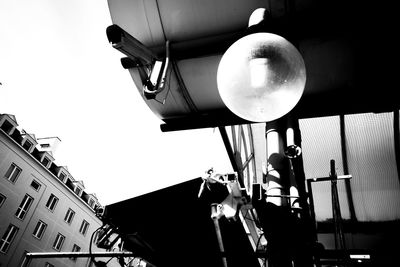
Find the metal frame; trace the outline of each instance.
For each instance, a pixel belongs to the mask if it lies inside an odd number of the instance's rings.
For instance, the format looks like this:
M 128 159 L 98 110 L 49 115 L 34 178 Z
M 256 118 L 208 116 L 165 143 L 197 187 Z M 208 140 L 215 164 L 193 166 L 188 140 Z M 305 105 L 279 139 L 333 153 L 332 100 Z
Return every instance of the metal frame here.
M 233 168 L 238 175 L 238 179 L 240 186 L 246 189 L 247 196 L 251 196 L 252 192 L 253 184 L 257 183 L 257 178 L 255 158 L 254 147 L 253 132 L 250 124 L 239 125 L 235 125 L 223 127 L 219 127 L 220 133 Z M 239 217 L 248 236 L 249 241 L 253 248 L 257 257 L 258 257 L 260 266 L 264 266 L 266 264 L 263 260 L 265 257 L 265 253 L 259 253 L 258 246 L 265 244 L 265 239 L 263 236 L 263 232 L 259 225 L 256 211 L 255 211 L 250 203 L 241 208 L 239 213 Z M 228 134 L 228 130 L 230 130 L 230 135 Z
M 25 254 L 25 258 L 21 263 L 20 267 L 28 267 L 32 259 L 45 258 L 88 258 L 107 257 L 111 258 L 116 257 L 121 258 L 139 258 L 143 261 L 146 262 L 146 266 L 153 267 L 156 266 L 152 264 L 131 252 L 35 252 L 29 253 L 29 252 Z

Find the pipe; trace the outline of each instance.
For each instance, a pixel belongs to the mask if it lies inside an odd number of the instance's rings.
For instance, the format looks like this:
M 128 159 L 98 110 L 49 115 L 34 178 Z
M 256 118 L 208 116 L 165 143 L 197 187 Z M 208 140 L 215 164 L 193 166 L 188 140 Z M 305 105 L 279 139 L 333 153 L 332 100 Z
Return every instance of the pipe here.
M 226 256 L 225 255 L 225 251 L 222 238 L 221 232 L 219 224 L 219 218 L 216 216 L 212 216 L 212 221 L 213 219 L 215 229 L 221 254 L 222 254 L 222 259 L 223 265 L 224 267 L 228 267 L 227 262 Z M 211 214 L 215 214 L 216 213 L 217 205 L 219 204 L 212 204 L 211 207 Z
M 135 254 L 131 252 L 91 252 L 93 253 L 87 252 L 37 252 L 29 253 L 30 252 L 26 253 L 26 258 L 30 259 L 39 258 L 68 258 L 72 257 L 77 258 L 85 258 L 93 256 L 96 257 L 135 257 L 136 254 Z

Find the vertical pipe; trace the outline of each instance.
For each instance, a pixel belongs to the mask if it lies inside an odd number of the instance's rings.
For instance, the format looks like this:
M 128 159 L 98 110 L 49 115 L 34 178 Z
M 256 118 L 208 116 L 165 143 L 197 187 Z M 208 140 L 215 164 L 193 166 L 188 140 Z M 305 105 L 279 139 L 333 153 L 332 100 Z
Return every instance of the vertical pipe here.
M 294 170 L 294 164 L 296 159 L 301 153 L 301 149 L 297 146 L 295 144 L 295 133 L 291 120 L 288 120 L 288 123 L 286 131 L 286 142 L 285 155 L 288 159 L 289 157 L 290 169 L 290 206 L 293 208 L 300 208 L 299 193 L 299 191 L 297 185 L 296 176 Z
M 298 155 L 290 160 L 294 176 L 294 184 L 297 190 L 298 196 L 298 201 L 300 208 L 300 225 L 297 230 L 301 232 L 298 235 L 300 240 L 299 243 L 299 251 L 298 261 L 300 266 L 313 266 L 313 250 L 317 241 L 317 237 L 315 221 L 315 214 L 313 214 L 313 209 L 310 209 L 307 199 L 313 207 L 313 204 L 311 182 L 307 181 L 305 176 L 301 146 L 301 133 L 298 118 L 292 114 L 287 121 L 287 125 L 289 133 L 289 136 L 287 131 L 287 146 L 293 145 L 299 147 Z M 311 196 L 307 193 L 306 182 L 309 183 L 309 188 Z
M 296 188 L 300 198 L 306 198 L 299 203 L 307 203 L 306 196 L 304 175 L 299 174 L 300 179 L 294 174 L 294 179 L 290 179 L 293 175 L 289 159 L 285 154 L 285 150 L 287 143 L 291 144 L 297 140 L 296 133 L 300 133 L 291 126 L 296 124 L 291 122 L 292 118 L 285 116 L 275 121 L 266 123 L 266 134 L 267 156 L 268 163 L 267 174 L 266 200 L 257 202 L 255 207 L 268 242 L 267 254 L 269 266 L 276 267 L 283 267 L 302 266 L 313 266 L 312 257 L 311 244 L 313 240 L 309 229 L 312 227 L 307 225 L 309 221 L 305 222 L 303 216 L 298 216 L 306 209 L 306 215 L 309 211 L 304 207 L 299 207 L 302 209 L 293 209 L 290 205 L 291 196 L 287 197 L 290 191 L 291 186 Z M 298 171 L 302 169 L 297 162 L 292 170 Z M 292 128 L 289 132 L 289 137 L 287 137 L 287 128 Z M 301 190 L 298 190 L 298 185 L 300 185 Z
M 287 161 L 284 156 L 284 143 L 281 124 L 277 121 L 266 123 L 266 133 L 267 155 L 268 164 L 267 169 L 267 184 L 268 182 L 267 191 L 267 195 L 281 195 L 288 194 L 287 190 L 288 190 L 287 186 L 289 181 L 287 181 L 288 177 L 287 178 L 288 168 Z M 267 201 L 274 204 L 278 206 L 288 206 L 288 199 L 280 197 L 267 197 Z
M 342 156 L 343 168 L 344 174 L 347 175 L 349 174 L 349 170 L 347 156 L 347 146 L 346 142 L 345 125 L 345 119 L 344 115 L 340 115 L 340 126 L 341 148 Z M 351 221 L 353 222 L 357 221 L 354 205 L 351 186 L 350 179 L 345 179 L 345 184 L 346 192 L 349 208 Z
M 277 267 L 291 267 L 293 258 L 292 252 L 293 238 L 291 234 L 292 230 L 292 225 L 290 219 L 290 212 L 288 202 L 288 198 L 278 197 L 286 194 L 288 187 L 288 167 L 287 160 L 284 156 L 284 141 L 282 137 L 284 136 L 283 127 L 285 119 L 282 118 L 275 121 L 266 123 L 265 133 L 266 139 L 267 163 L 268 161 L 266 180 L 266 198 L 257 203 L 255 207 L 261 223 L 266 238 L 268 242 L 267 249 L 268 266 Z
M 317 240 L 317 226 L 316 219 L 314 202 L 313 197 L 312 185 L 312 181 L 309 179 L 308 181 L 307 179 L 308 196 L 310 205 L 310 214 L 312 223 L 315 230 L 313 232 L 313 236 L 315 243 Z
M 219 204 L 212 204 L 211 207 L 211 212 L 212 216 L 211 217 L 214 223 L 214 225 L 216 233 L 220 251 L 221 252 L 222 262 L 224 267 L 227 267 L 227 261 L 225 253 L 222 236 L 219 223 L 219 219 L 218 216 L 214 216 L 214 214 L 216 214 L 217 210 L 216 212 L 217 206 Z
M 335 161 L 331 159 L 330 163 L 330 167 L 331 173 L 330 172 L 331 182 L 332 206 L 333 219 L 334 223 L 335 239 L 335 248 L 336 250 L 341 249 L 339 250 L 345 249 L 345 243 L 343 229 L 342 224 L 342 220 L 339 200 L 337 188 L 337 175 L 335 169 Z
M 225 253 L 223 244 L 222 237 L 219 225 L 219 220 L 220 219 L 217 218 L 213 219 L 213 220 L 216 231 L 217 236 L 220 249 L 220 251 L 222 255 L 222 262 L 224 267 L 227 267 L 227 260 L 225 255 L 223 254 Z

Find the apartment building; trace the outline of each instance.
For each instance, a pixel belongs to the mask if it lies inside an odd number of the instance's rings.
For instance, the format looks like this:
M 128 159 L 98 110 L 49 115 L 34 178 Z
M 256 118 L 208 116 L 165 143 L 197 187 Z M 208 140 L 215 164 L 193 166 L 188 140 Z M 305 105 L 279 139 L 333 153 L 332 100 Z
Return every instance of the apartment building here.
M 0 266 L 22 266 L 26 260 L 25 252 L 88 252 L 92 234 L 103 224 L 96 215 L 95 209 L 100 205 L 95 195 L 86 192 L 83 182 L 75 179 L 65 166 L 58 166 L 54 161 L 52 150 L 59 141 L 57 137 L 39 139 L 23 130 L 18 126 L 15 116 L 8 114 L 0 114 Z M 48 267 L 77 266 L 89 266 L 93 265 L 88 258 L 42 258 L 29 261 L 29 267 L 39 266 Z M 115 260 L 111 260 L 107 266 L 120 266 Z M 93 244 L 93 251 L 102 251 Z

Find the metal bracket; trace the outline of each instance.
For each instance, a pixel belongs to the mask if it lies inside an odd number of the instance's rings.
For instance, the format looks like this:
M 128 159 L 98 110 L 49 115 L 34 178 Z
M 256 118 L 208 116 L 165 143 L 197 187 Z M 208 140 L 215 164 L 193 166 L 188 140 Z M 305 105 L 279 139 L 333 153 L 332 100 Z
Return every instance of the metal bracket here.
M 153 65 L 150 74 L 143 84 L 143 93 L 146 98 L 146 99 L 150 100 L 151 99 L 155 99 L 156 95 L 162 91 L 165 87 L 167 73 L 168 67 L 169 69 L 170 55 L 169 42 L 167 39 L 166 44 L 166 56 L 163 62 L 159 61 L 156 61 Z

